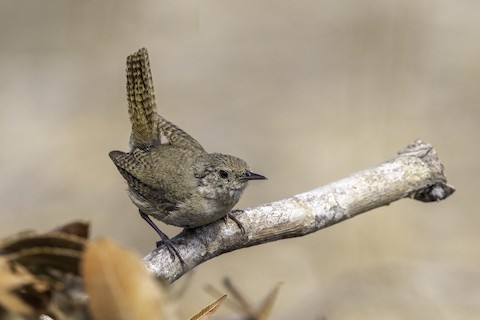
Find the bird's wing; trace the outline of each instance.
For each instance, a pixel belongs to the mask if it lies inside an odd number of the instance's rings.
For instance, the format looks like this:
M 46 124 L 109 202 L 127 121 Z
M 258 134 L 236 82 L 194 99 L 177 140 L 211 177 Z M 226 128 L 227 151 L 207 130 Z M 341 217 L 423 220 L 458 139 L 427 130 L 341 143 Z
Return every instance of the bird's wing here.
M 186 149 L 194 149 L 198 150 L 205 151 L 198 141 L 191 136 L 183 130 L 174 124 L 157 114 L 156 116 L 157 120 L 157 125 L 162 134 L 168 141 L 171 145 Z

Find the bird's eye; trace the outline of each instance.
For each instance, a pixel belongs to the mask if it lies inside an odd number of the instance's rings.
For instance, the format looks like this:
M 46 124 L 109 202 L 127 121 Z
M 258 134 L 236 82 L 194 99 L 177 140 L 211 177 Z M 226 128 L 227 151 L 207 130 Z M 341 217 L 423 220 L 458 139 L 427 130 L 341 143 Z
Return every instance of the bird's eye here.
M 219 176 L 223 179 L 224 179 L 228 178 L 228 172 L 227 172 L 224 170 L 219 170 Z

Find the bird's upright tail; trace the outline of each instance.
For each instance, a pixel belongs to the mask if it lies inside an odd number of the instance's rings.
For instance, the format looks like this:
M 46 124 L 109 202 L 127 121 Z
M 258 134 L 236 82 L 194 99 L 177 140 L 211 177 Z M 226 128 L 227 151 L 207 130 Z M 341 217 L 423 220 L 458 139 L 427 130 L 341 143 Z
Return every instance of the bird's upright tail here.
M 132 126 L 132 132 L 130 138 L 130 146 L 132 150 L 136 148 L 144 150 L 160 144 L 160 133 L 157 126 L 156 115 L 155 116 L 156 108 L 155 97 L 152 77 L 148 55 L 146 48 L 142 48 L 133 54 L 127 57 L 127 64 L 126 68 L 127 80 L 127 86 L 126 84 L 127 94 L 128 108 L 130 119 Z

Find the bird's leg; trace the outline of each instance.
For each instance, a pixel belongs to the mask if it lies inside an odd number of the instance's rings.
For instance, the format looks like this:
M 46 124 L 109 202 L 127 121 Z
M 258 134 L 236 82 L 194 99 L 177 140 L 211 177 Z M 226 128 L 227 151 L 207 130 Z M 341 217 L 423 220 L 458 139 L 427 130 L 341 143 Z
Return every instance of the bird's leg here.
M 227 223 L 228 219 L 229 218 L 233 220 L 237 225 L 241 231 L 242 234 L 245 234 L 245 229 L 243 225 L 233 214 L 236 213 L 243 213 L 243 210 L 239 209 L 235 209 L 227 213 L 227 214 L 224 219 L 225 219 L 225 223 Z
M 162 244 L 164 244 L 170 253 L 173 257 L 177 256 L 182 266 L 185 266 L 186 264 L 182 257 L 173 244 L 168 236 L 160 230 L 156 224 L 152 221 L 148 215 L 143 212 L 144 211 L 139 210 L 139 212 L 141 216 L 157 233 L 160 236 L 161 240 L 156 242 L 157 247 L 158 247 Z

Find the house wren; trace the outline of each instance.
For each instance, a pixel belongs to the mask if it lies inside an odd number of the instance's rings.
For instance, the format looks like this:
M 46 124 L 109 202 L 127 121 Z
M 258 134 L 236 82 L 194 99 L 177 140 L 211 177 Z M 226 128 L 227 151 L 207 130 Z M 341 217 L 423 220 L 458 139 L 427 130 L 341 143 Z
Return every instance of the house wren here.
M 195 228 L 230 216 L 244 232 L 243 227 L 229 212 L 239 200 L 249 181 L 266 179 L 264 176 L 251 172 L 246 162 L 236 157 L 217 153 L 207 153 L 195 139 L 178 127 L 157 114 L 153 85 L 147 50 L 144 48 L 127 57 L 127 90 L 128 108 L 132 129 L 130 140 L 130 152 L 112 151 L 109 156 L 127 182 L 130 199 L 139 209 L 140 215 L 157 231 L 163 242 L 172 254 L 177 255 L 183 264 L 183 260 L 168 238 L 153 222 L 149 215 L 167 224 L 185 228 Z

